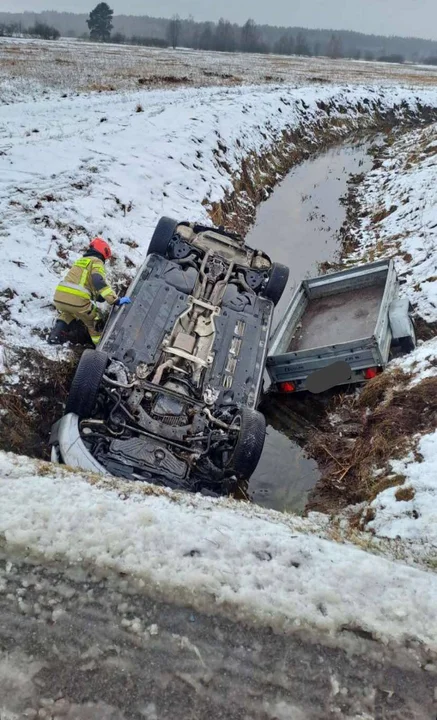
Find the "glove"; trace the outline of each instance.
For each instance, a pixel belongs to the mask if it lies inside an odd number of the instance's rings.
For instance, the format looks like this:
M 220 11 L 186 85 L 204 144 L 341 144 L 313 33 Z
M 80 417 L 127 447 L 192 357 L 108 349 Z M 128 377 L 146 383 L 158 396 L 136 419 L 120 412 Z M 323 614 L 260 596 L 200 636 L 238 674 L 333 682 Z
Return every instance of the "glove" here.
M 125 297 L 118 298 L 116 302 L 115 303 L 116 306 L 120 306 L 128 304 L 132 304 L 130 303 L 132 302 L 130 297 L 125 296 Z

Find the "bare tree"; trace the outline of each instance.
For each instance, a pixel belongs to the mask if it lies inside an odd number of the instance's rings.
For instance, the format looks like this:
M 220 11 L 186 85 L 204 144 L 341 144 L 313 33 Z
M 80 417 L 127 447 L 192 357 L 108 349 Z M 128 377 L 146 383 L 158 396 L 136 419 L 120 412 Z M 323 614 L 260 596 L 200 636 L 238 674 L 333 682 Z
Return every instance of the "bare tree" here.
M 214 49 L 227 52 L 234 52 L 236 48 L 236 42 L 233 25 L 227 20 L 220 18 L 215 31 L 214 42 Z
M 255 22 L 250 18 L 241 29 L 241 50 L 244 52 L 256 52 L 259 48 L 260 42 L 259 33 Z
M 306 36 L 301 32 L 299 32 L 296 39 L 295 46 L 295 53 L 298 55 L 311 56 L 311 50 L 308 43 Z
M 342 43 L 340 38 L 337 34 L 332 34 L 330 39 L 328 43 L 326 52 L 327 56 L 333 59 L 341 58 L 343 56 Z
M 283 34 L 276 43 L 274 47 L 274 52 L 278 54 L 285 55 L 291 55 L 294 53 L 295 45 L 293 36 L 290 34 Z
M 175 49 L 177 46 L 179 41 L 181 29 L 181 21 L 180 17 L 176 13 L 171 19 L 168 24 L 167 31 L 167 38 L 170 45 Z

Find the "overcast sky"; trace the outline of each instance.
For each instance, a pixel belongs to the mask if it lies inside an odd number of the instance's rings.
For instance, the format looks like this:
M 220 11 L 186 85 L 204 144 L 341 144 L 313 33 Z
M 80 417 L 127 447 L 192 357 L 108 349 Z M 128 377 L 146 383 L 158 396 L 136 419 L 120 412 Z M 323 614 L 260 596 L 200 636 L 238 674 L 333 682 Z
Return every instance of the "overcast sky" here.
M 250 16 L 258 22 L 276 25 L 290 25 L 319 28 L 351 29 L 368 33 L 389 35 L 393 34 L 437 39 L 437 0 L 167 0 L 107 0 L 116 14 L 129 14 L 168 17 L 177 12 L 182 18 L 192 14 L 195 20 L 217 20 L 222 16 L 235 22 L 242 23 Z M 98 0 L 0 0 L 0 10 L 16 12 L 22 10 L 38 11 L 51 9 L 78 12 L 89 12 Z

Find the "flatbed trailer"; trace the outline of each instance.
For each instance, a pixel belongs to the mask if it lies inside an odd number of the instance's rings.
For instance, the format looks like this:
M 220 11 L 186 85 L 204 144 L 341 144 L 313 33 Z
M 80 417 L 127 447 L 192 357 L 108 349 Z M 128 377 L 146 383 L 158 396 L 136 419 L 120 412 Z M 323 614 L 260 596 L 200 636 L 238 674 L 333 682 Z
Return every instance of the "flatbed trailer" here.
M 282 392 L 297 392 L 305 390 L 321 392 L 337 385 L 364 382 L 383 370 L 392 355 L 406 353 L 415 348 L 416 340 L 409 299 L 399 297 L 399 280 L 392 260 L 383 260 L 376 262 L 305 280 L 298 287 L 272 339 L 267 361 L 267 370 L 272 382 L 272 390 Z

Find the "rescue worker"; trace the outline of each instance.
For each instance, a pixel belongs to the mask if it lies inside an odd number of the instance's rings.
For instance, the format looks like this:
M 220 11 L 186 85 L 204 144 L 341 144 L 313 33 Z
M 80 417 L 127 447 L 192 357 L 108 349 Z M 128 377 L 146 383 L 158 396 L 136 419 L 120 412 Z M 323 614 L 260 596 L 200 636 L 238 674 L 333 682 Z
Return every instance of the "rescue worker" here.
M 47 339 L 50 344 L 61 344 L 69 340 L 69 326 L 75 320 L 82 322 L 87 329 L 93 343 L 97 345 L 101 336 L 103 323 L 96 302 L 106 302 L 110 305 L 122 305 L 131 303 L 130 298 L 126 297 L 119 298 L 106 280 L 105 261 L 111 257 L 112 253 L 109 244 L 102 238 L 96 237 L 91 242 L 83 257 L 76 261 L 56 288 L 53 302 L 60 315 Z

